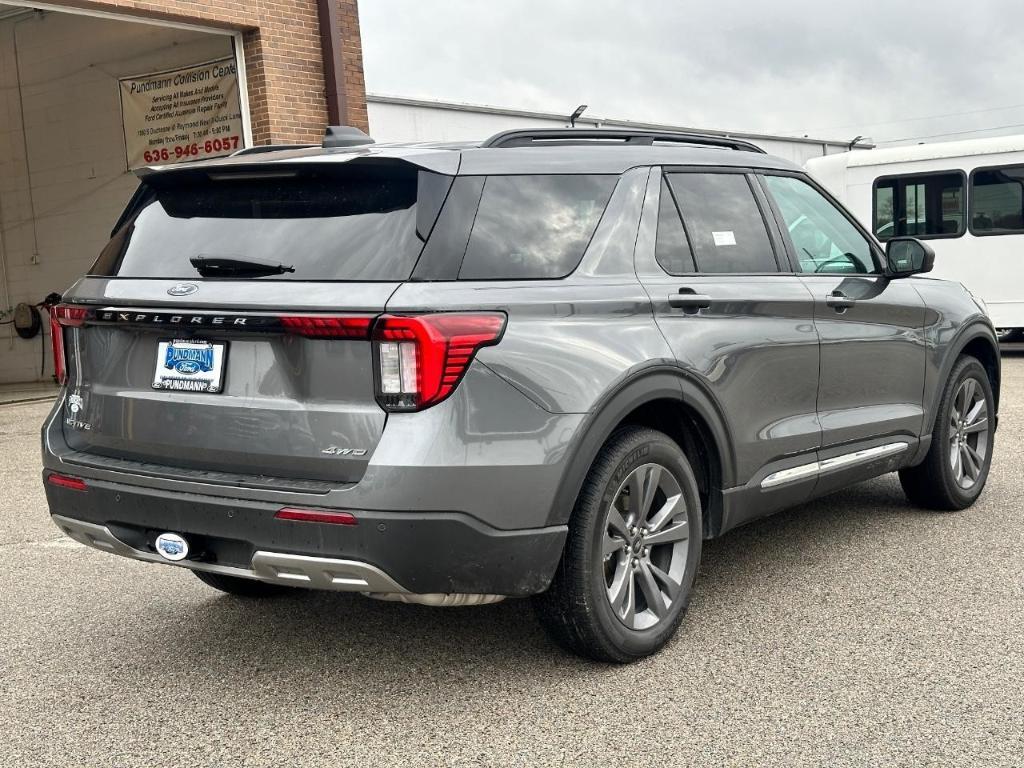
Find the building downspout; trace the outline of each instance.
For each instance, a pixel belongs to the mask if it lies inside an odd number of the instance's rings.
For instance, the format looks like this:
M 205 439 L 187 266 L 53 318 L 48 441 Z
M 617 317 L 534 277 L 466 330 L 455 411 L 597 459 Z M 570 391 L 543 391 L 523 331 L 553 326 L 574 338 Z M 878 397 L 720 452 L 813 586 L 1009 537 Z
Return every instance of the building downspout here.
M 342 47 L 337 0 L 317 0 L 321 47 L 326 97 L 328 125 L 348 125 L 348 113 L 342 57 Z

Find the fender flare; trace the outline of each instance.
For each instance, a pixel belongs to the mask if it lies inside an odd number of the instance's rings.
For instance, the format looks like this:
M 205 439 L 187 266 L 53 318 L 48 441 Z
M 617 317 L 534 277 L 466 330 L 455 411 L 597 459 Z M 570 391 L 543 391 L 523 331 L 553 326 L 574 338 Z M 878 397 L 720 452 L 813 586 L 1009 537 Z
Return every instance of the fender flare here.
M 989 323 L 977 317 L 959 329 L 953 339 L 946 345 L 947 351 L 937 374 L 935 390 L 928 405 L 925 427 L 922 434 L 930 435 L 933 431 L 939 405 L 946 382 L 954 365 L 967 345 L 976 339 L 983 338 L 989 343 L 996 361 L 997 377 L 997 386 L 993 387 L 997 412 L 999 398 L 998 385 L 1001 379 L 999 346 L 994 331 Z
M 664 399 L 675 400 L 691 409 L 701 418 L 715 443 L 721 474 L 722 488 L 730 487 L 734 482 L 735 461 L 732 443 L 721 408 L 705 388 L 682 368 L 669 365 L 658 365 L 629 374 L 608 391 L 598 402 L 584 421 L 570 447 L 565 469 L 548 515 L 548 525 L 566 524 L 587 474 L 602 447 L 619 424 L 628 414 L 646 403 Z

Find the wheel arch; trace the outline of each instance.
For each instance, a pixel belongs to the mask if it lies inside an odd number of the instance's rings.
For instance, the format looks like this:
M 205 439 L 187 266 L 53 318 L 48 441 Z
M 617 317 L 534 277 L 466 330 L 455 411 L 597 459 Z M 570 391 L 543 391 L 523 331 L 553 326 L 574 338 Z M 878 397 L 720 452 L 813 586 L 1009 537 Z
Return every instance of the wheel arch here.
M 701 493 L 704 515 L 705 536 L 715 536 L 721 531 L 722 489 L 733 485 L 735 460 L 724 416 L 712 396 L 696 381 L 679 368 L 664 366 L 635 373 L 610 390 L 592 410 L 570 449 L 571 456 L 549 513 L 549 524 L 566 524 L 587 474 L 602 447 L 617 429 L 628 424 L 647 426 L 665 433 L 678 443 L 693 467 Z
M 949 345 L 938 374 L 935 390 L 932 394 L 932 401 L 929 405 L 929 413 L 926 434 L 930 434 L 934 426 L 943 390 L 954 365 L 961 355 L 967 354 L 978 359 L 987 372 L 992 389 L 996 413 L 995 426 L 998 426 L 998 411 L 1000 391 L 1001 367 L 999 348 L 993 329 L 986 323 L 978 321 L 964 327 Z

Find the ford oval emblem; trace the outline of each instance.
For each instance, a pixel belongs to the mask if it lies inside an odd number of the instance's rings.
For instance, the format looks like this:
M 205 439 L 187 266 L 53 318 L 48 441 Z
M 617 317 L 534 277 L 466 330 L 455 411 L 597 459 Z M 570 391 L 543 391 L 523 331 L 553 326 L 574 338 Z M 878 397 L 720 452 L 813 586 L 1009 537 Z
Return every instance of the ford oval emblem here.
M 188 556 L 189 549 L 188 544 L 184 538 L 174 533 L 162 533 L 156 538 L 155 545 L 156 550 L 161 556 L 170 561 L 178 561 L 182 560 Z
M 167 290 L 167 294 L 174 296 L 186 296 L 194 293 L 199 289 L 198 285 L 191 283 L 178 283 Z

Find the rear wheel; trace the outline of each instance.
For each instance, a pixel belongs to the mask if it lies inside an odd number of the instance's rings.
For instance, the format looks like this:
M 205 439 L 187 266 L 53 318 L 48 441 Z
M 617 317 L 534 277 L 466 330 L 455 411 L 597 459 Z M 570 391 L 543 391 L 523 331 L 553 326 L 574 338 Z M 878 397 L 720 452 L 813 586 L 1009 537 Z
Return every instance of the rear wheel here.
M 909 500 L 919 506 L 939 510 L 958 510 L 970 506 L 980 494 L 986 482 L 991 462 L 994 434 L 994 401 L 990 382 L 983 366 L 973 357 L 963 356 L 955 365 L 944 389 L 932 434 L 931 448 L 921 465 L 899 471 L 901 484 Z
M 191 571 L 199 580 L 212 587 L 223 592 L 237 596 L 249 598 L 258 598 L 275 597 L 288 593 L 295 588 L 263 582 L 257 580 L 237 577 L 197 570 Z
M 616 432 L 601 450 L 584 483 L 571 518 L 565 552 L 549 591 L 534 598 L 538 616 L 551 637 L 568 650 L 600 661 L 629 662 L 656 652 L 669 640 L 682 619 L 689 602 L 702 548 L 701 508 L 694 475 L 681 449 L 666 435 L 648 428 L 630 427 Z

